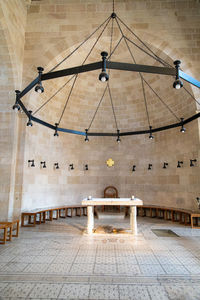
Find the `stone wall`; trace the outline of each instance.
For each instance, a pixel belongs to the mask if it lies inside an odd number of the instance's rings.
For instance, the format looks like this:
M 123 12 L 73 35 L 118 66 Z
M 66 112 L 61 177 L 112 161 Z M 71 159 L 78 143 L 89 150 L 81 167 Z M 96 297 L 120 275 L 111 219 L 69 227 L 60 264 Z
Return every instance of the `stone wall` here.
M 181 134 L 179 128 L 155 134 L 155 139 L 149 140 L 147 135 L 142 136 L 124 137 L 121 144 L 117 144 L 114 138 L 91 138 L 89 143 L 84 143 L 84 137 L 61 133 L 58 138 L 53 136 L 53 131 L 36 124 L 31 128 L 26 128 L 26 117 L 22 114 L 17 118 L 10 109 L 14 102 L 14 89 L 22 89 L 37 76 L 37 67 L 42 66 L 48 71 L 74 49 L 100 24 L 112 13 L 112 1 L 47 0 L 28 2 L 14 0 L 1 2 L 2 50 L 3 77 L 1 92 L 1 143 L 4 149 L 1 153 L 1 202 L 0 219 L 19 215 L 21 210 L 80 202 L 82 198 L 90 194 L 94 196 L 102 196 L 104 188 L 108 185 L 117 186 L 120 197 L 127 197 L 133 194 L 148 203 L 177 207 L 197 209 L 195 199 L 199 194 L 199 129 L 198 120 L 186 125 L 186 134 Z M 185 72 L 199 79 L 200 8 L 198 1 L 122 1 L 116 1 L 116 11 L 120 18 L 160 56 L 172 65 L 174 60 L 180 58 Z M 136 73 L 131 76 L 127 73 L 121 76 L 118 72 L 112 71 L 110 80 L 119 128 L 121 131 L 143 129 L 148 127 L 140 80 Z M 102 84 L 97 80 L 99 72 L 94 72 L 87 77 L 81 76 L 61 123 L 62 127 L 83 130 L 88 127 L 102 92 Z M 159 91 L 166 102 L 178 117 L 188 118 L 199 109 L 188 93 L 183 90 L 175 91 L 171 88 L 173 82 L 171 78 L 145 76 L 155 89 Z M 178 121 L 147 89 L 146 91 L 151 123 L 154 127 Z M 107 131 L 112 132 L 116 130 L 108 95 L 107 94 L 90 131 Z M 35 115 L 52 123 L 57 122 L 70 89 L 71 84 L 43 109 Z M 22 99 L 28 108 L 34 111 L 52 95 L 66 80 L 64 77 L 61 81 L 44 82 L 45 92 L 41 97 L 32 92 Z M 107 29 L 105 36 L 87 62 L 100 60 L 100 51 L 109 49 L 110 29 Z M 93 40 L 80 49 L 79 55 L 65 63 L 59 68 L 72 66 L 80 64 L 95 40 Z M 119 52 L 112 58 L 119 61 L 129 61 L 127 48 L 123 44 Z M 150 64 L 137 50 L 133 50 L 137 57 L 137 62 Z M 199 91 L 185 83 L 185 87 L 199 100 Z M 116 162 L 113 168 L 106 167 L 106 160 L 111 157 Z M 189 167 L 189 160 L 195 157 L 198 161 L 195 167 Z M 113 42 L 116 42 L 120 36 L 115 25 Z M 28 166 L 28 159 L 35 159 L 36 168 Z M 185 162 L 180 170 L 176 167 L 178 159 Z M 46 160 L 47 169 L 40 168 L 40 162 Z M 55 171 L 53 164 L 59 161 L 60 169 Z M 71 172 L 68 167 L 70 163 L 74 163 L 75 169 Z M 164 160 L 169 164 L 167 169 L 162 168 Z M 89 165 L 89 171 L 82 170 L 85 164 Z M 149 162 L 153 164 L 152 170 L 147 170 Z M 131 172 L 133 163 L 136 167 L 136 172 Z

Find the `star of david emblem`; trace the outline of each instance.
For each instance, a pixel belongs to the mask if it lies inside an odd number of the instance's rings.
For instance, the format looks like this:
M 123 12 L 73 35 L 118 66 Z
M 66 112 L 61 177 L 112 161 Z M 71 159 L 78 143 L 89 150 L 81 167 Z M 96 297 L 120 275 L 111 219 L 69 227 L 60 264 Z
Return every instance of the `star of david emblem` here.
M 114 161 L 110 158 L 106 161 L 108 167 L 112 167 L 114 165 Z

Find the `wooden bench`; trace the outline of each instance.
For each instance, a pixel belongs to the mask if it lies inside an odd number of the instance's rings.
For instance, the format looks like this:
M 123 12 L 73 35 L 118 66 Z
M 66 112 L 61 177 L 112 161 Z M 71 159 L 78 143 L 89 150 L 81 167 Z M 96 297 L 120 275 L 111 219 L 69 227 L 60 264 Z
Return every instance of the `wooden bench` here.
M 18 237 L 19 235 L 19 219 L 16 220 L 7 222 L 0 222 L 0 225 L 7 225 L 8 227 L 9 229 L 10 227 L 12 237 Z M 14 232 L 16 233 L 13 233 Z
M 3 237 L 4 238 L 0 239 L 0 244 L 5 244 L 7 240 L 8 241 L 11 241 L 12 239 L 12 224 L 0 224 L 0 229 L 3 230 Z
M 80 216 L 82 215 L 87 216 L 87 207 L 85 206 L 80 205 L 76 205 L 74 206 L 68 206 L 52 208 L 43 209 L 39 210 L 35 210 L 27 212 L 23 212 L 21 215 L 21 226 L 24 227 L 33 227 L 37 224 L 45 223 L 47 221 L 51 221 L 55 219 L 61 218 L 72 217 L 73 215 L 74 210 L 75 212 L 75 216 Z M 27 222 L 25 222 L 26 220 L 27 218 Z

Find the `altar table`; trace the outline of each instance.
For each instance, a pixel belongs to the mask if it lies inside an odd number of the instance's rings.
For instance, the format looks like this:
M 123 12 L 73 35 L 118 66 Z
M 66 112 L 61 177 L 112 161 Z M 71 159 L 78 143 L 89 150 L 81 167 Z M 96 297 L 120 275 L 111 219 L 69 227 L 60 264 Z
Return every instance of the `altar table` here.
M 133 235 L 137 235 L 137 206 L 143 205 L 143 201 L 137 198 L 132 199 L 130 198 L 94 198 L 90 199 L 86 198 L 82 200 L 82 205 L 87 206 L 87 214 L 88 218 L 87 227 L 87 231 L 88 235 L 93 233 L 94 225 L 94 206 L 108 205 L 115 206 L 120 206 L 118 205 L 126 206 L 130 206 L 130 226 L 131 232 Z

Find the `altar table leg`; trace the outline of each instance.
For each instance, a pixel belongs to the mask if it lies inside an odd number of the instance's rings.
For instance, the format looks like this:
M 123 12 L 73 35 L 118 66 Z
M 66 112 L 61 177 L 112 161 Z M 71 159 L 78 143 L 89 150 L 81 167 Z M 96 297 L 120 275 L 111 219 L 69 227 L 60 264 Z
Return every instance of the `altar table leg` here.
M 131 206 L 130 209 L 130 226 L 132 234 L 137 235 L 137 207 L 135 206 Z
M 87 232 L 88 234 L 92 234 L 93 233 L 94 225 L 94 207 L 92 206 L 87 206 L 88 224 L 87 222 Z

